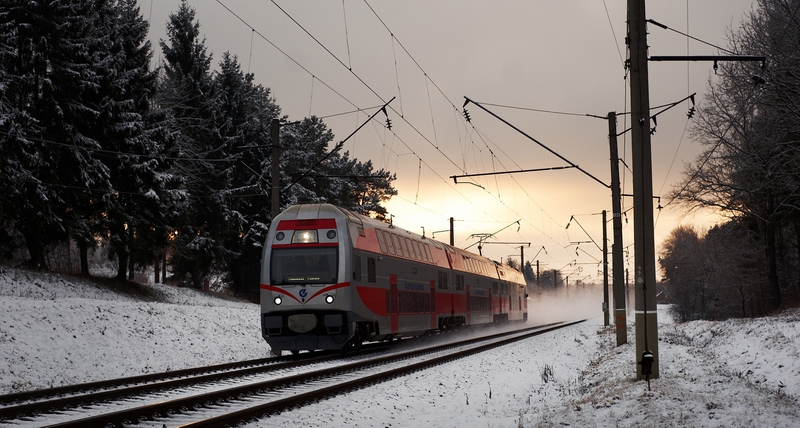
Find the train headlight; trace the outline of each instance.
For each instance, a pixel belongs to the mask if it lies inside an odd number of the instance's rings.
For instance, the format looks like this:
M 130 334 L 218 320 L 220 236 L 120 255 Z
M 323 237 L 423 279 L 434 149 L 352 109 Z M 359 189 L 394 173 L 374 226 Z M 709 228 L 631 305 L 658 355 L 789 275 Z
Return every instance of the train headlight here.
M 281 305 L 282 301 L 282 298 L 280 296 L 276 296 L 273 301 L 276 306 Z
M 325 298 L 326 303 L 331 304 L 333 304 L 335 299 L 333 295 L 326 295 Z
M 292 238 L 292 243 L 294 244 L 298 243 L 302 244 L 309 243 L 317 243 L 318 239 L 317 230 L 298 230 L 294 232 Z

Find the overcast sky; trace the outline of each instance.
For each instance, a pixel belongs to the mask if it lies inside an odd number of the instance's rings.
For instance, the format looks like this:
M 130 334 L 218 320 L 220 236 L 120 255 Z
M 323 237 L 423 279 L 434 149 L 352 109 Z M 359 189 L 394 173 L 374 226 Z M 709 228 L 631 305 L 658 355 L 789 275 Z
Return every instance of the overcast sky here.
M 462 179 L 455 185 L 451 175 L 566 166 L 563 161 L 472 104 L 467 106 L 472 123 L 465 122 L 460 112 L 465 96 L 482 103 L 489 109 L 605 183 L 610 183 L 608 121 L 584 115 L 606 116 L 609 111 L 628 112 L 630 104 L 624 68 L 627 0 L 526 0 L 508 1 L 448 0 L 274 0 L 190 0 L 216 67 L 224 51 L 237 55 L 244 71 L 254 73 L 256 82 L 271 88 L 284 114 L 294 121 L 310 115 L 323 116 L 339 142 L 347 136 L 383 103 L 396 96 L 388 111 L 393 130 L 385 129 L 383 114 L 344 144 L 351 156 L 397 174 L 395 185 L 399 192 L 387 205 L 396 226 L 447 241 L 448 217 L 455 217 L 456 245 L 463 248 L 477 243 L 471 234 L 492 233 L 521 220 L 497 235 L 494 241 L 532 243 L 525 250 L 526 261 L 538 254 L 542 268 L 561 269 L 571 280 L 599 281 L 601 253 L 590 240 L 602 246 L 601 216 L 592 214 L 611 209 L 610 190 L 575 169 Z M 716 46 L 726 47 L 729 31 L 737 29 L 752 6 L 752 0 L 648 0 L 646 17 Z M 694 160 L 701 148 L 689 138 L 688 101 L 659 116 L 657 130 L 652 138 L 654 195 L 666 195 L 681 176 L 685 163 Z M 699 105 L 714 73 L 711 62 L 675 63 L 654 62 L 650 64 L 650 97 L 653 107 L 674 102 L 696 92 Z M 651 25 L 648 38 L 651 55 L 712 55 L 717 49 Z M 703 230 L 715 219 L 707 214 L 687 215 L 681 207 L 670 205 L 655 214 L 657 252 L 663 239 L 680 223 L 693 224 Z M 179 8 L 180 0 L 139 0 L 144 18 L 150 20 L 156 60 L 161 56 L 157 41 L 164 38 L 168 16 Z M 497 260 L 520 254 L 517 244 L 484 245 L 483 254 Z M 620 137 L 619 154 L 630 165 L 630 135 Z M 633 216 L 630 211 L 624 231 L 625 246 L 632 244 Z M 631 174 L 622 164 L 623 193 L 632 193 Z M 573 214 L 589 236 L 575 224 L 565 227 Z M 619 116 L 618 131 L 628 128 L 625 116 Z M 633 198 L 625 197 L 622 209 L 631 208 Z M 542 111 L 514 109 L 500 106 L 511 106 Z

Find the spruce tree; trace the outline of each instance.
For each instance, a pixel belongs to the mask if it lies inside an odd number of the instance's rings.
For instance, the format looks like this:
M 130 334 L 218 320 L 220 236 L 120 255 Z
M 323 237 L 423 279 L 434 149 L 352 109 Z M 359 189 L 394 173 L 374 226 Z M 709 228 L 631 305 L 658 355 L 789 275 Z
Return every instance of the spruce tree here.
M 89 233 L 84 208 L 90 205 L 92 198 L 111 191 L 107 170 L 93 154 L 100 144 L 84 132 L 84 126 L 96 119 L 97 112 L 86 103 L 86 97 L 98 88 L 98 79 L 93 69 L 89 47 L 94 41 L 89 2 L 78 0 L 58 0 L 49 2 L 5 1 L 0 4 L 0 26 L 2 30 L 2 67 L 4 71 L 8 117 L 2 126 L 2 150 L 13 165 L 9 170 L 10 177 L 1 181 L 8 191 L 8 203 L 3 204 L 4 215 L 24 237 L 30 256 L 29 265 L 39 268 L 46 268 L 45 252 L 50 245 L 65 241 L 70 233 L 82 235 Z
M 177 144 L 181 159 L 175 165 L 175 173 L 185 179 L 190 204 L 185 217 L 177 229 L 172 260 L 173 272 L 179 277 L 189 282 L 196 288 L 200 288 L 212 272 L 219 269 L 227 253 L 222 243 L 226 230 L 233 219 L 227 215 L 226 196 L 227 182 L 225 174 L 227 159 L 215 126 L 217 122 L 213 79 L 210 68 L 211 58 L 205 46 L 205 40 L 199 38 L 199 23 L 195 18 L 195 10 L 184 0 L 176 13 L 170 15 L 167 27 L 168 41 L 159 41 L 165 59 L 161 101 L 170 109 L 178 131 Z

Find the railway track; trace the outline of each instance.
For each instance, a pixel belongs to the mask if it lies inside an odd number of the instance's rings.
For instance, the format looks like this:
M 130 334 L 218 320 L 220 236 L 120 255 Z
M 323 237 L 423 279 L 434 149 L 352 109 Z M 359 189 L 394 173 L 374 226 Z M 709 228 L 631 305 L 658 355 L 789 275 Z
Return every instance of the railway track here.
M 54 410 L 59 411 L 88 404 L 172 390 L 179 388 L 251 376 L 285 372 L 305 366 L 333 362 L 346 357 L 339 352 L 329 351 L 320 351 L 312 354 L 305 353 L 297 356 L 265 358 L 135 376 L 23 392 L 4 395 L 0 395 L 0 421 L 17 419 L 50 412 Z M 364 347 L 364 355 L 387 349 L 386 344 L 376 343 Z
M 46 426 L 57 427 L 122 426 L 135 423 L 139 426 L 162 426 L 213 427 L 231 425 L 254 420 L 359 388 L 370 385 L 520 340 L 575 324 L 581 320 L 494 334 L 477 338 L 458 340 L 390 354 L 346 359 L 331 365 L 332 356 L 321 356 L 299 361 L 288 361 L 219 372 L 126 387 L 82 395 L 9 406 L 0 409 L 0 421 L 11 426 Z M 272 378 L 264 379 L 267 372 L 273 372 Z

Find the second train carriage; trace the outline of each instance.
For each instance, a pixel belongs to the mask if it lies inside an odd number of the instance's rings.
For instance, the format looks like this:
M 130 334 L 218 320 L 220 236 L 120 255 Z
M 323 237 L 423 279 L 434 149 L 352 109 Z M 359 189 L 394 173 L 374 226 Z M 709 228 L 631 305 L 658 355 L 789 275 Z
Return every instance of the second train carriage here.
M 350 346 L 359 347 L 362 342 L 419 335 L 472 325 L 527 319 L 527 303 L 524 279 L 520 272 L 480 256 L 329 204 L 294 205 L 273 219 L 265 244 L 261 278 L 262 335 L 274 351 L 289 350 L 340 349 Z

